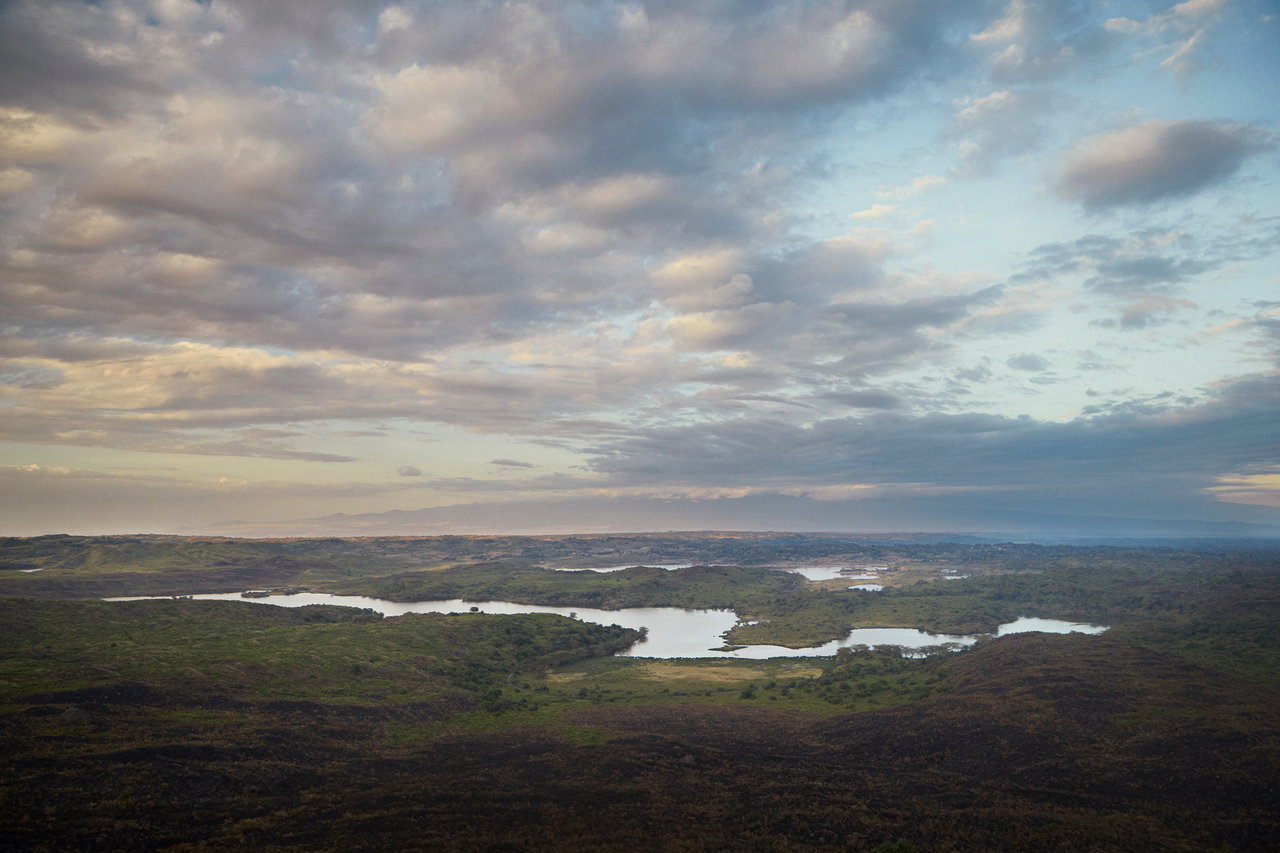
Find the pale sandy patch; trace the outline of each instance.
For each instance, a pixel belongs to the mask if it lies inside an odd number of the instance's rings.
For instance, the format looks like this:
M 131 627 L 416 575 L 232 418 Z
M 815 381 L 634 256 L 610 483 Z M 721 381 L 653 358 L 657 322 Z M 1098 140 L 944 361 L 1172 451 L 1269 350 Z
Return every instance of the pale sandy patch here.
M 765 672 L 761 669 L 730 666 L 694 666 L 662 662 L 646 663 L 642 668 L 641 676 L 662 680 L 695 680 L 717 682 L 730 682 L 750 680 L 765 677 Z
M 645 664 L 641 669 L 640 675 L 658 680 L 692 680 L 712 682 L 734 682 L 755 680 L 773 677 L 807 678 L 816 677 L 821 674 L 821 670 L 813 667 L 797 667 L 775 671 L 758 668 L 749 668 L 734 666 L 700 666 L 671 663 L 659 661 Z
M 586 674 L 582 672 L 567 672 L 565 673 L 553 673 L 546 676 L 546 680 L 551 683 L 564 683 L 583 679 Z

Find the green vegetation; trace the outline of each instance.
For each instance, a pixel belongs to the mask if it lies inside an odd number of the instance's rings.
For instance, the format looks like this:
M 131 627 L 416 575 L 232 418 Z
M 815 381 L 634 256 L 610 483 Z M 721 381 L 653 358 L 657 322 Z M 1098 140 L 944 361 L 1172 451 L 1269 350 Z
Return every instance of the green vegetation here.
M 649 567 L 635 567 L 610 573 L 549 571 L 540 568 L 504 563 L 461 566 L 434 572 L 420 572 L 330 586 L 331 591 L 366 595 L 398 601 L 464 598 L 471 601 L 506 600 L 532 604 L 620 609 L 625 607 L 666 606 L 697 608 L 732 608 L 753 602 L 797 595 L 806 583 L 799 575 L 762 568 L 715 566 L 696 566 L 670 571 Z
M 44 690 L 81 689 L 112 682 L 181 681 L 186 691 L 201 693 L 218 690 L 237 701 L 324 699 L 329 702 L 392 703 L 443 701 L 447 704 L 502 709 L 496 698 L 513 678 L 587 657 L 612 654 L 633 644 L 642 634 L 616 626 L 601 626 L 546 614 L 510 616 L 411 614 L 387 621 L 371 611 L 327 606 L 296 608 L 249 607 L 241 603 L 179 599 L 107 603 L 0 599 L 0 622 L 6 629 L 0 644 L 0 696 Z
M 1274 552 L 1186 553 L 1163 550 L 910 545 L 876 546 L 889 590 L 863 594 L 753 566 L 701 566 L 674 572 L 640 568 L 606 574 L 555 573 L 520 563 L 502 548 L 615 547 L 622 538 L 356 540 L 272 541 L 45 538 L 4 542 L 6 589 L 50 598 L 0 598 L 0 797 L 8 849 L 591 849 L 632 846 L 648 849 L 871 850 L 1270 850 L 1280 845 L 1274 790 L 1280 763 L 1280 560 Z M 887 650 L 844 650 L 832 658 L 654 660 L 614 657 L 637 633 L 556 616 L 410 615 L 391 619 L 340 607 L 283 608 L 181 598 L 117 603 L 54 599 L 103 585 L 123 591 L 279 569 L 278 582 L 399 597 L 502 598 L 577 606 L 727 606 L 767 622 L 735 628 L 733 639 L 801 644 L 841 634 L 852 624 L 902 625 L 950 632 L 982 630 L 1025 614 L 1110 624 L 1105 636 L 1022 635 L 981 642 L 971 651 L 911 660 Z M 848 542 L 780 536 L 731 543 L 764 566 L 782 550 L 853 548 Z M 457 560 L 414 563 L 406 555 L 447 548 Z M 940 582 L 943 568 L 974 574 L 968 580 Z
M 247 540 L 147 536 L 0 538 L 0 594 L 48 598 L 165 595 L 280 587 L 375 596 L 399 601 L 458 598 L 611 609 L 634 606 L 730 608 L 754 624 L 738 626 L 728 639 L 737 644 L 763 643 L 802 648 L 840 637 L 852 626 L 902 626 L 947 633 L 984 633 L 1022 614 L 1112 624 L 1140 618 L 1154 609 L 1194 607 L 1195 596 L 1224 573 L 1265 569 L 1276 562 L 1275 551 L 1177 551 L 1149 548 L 1077 548 L 1024 545 L 868 544 L 849 536 L 778 534 L 698 534 L 682 535 L 475 537 L 465 536 L 371 539 Z M 883 566 L 884 593 L 868 594 L 847 590 L 845 581 L 814 583 L 764 568 L 809 563 Z M 607 574 L 544 571 L 540 566 L 617 565 L 630 562 L 637 567 Z M 690 562 L 693 567 L 673 572 L 641 567 L 646 562 Z M 940 582 L 944 570 L 971 575 L 968 580 Z

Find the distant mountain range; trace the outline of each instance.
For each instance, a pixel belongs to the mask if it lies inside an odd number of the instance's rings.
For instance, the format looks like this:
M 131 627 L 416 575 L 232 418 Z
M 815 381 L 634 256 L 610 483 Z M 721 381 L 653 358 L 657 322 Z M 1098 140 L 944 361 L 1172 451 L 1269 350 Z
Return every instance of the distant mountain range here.
M 944 503 L 922 513 L 919 501 L 903 506 L 894 501 L 826 501 L 781 494 L 715 499 L 591 498 L 467 504 L 363 514 L 340 514 L 278 522 L 230 522 L 174 532 L 248 537 L 305 536 L 397 536 L 456 534 L 545 534 L 712 530 L 867 533 L 869 539 L 920 539 L 921 533 L 949 541 L 1102 542 L 1137 540 L 1247 538 L 1280 538 L 1280 525 L 1227 521 L 1109 517 L 971 508 Z

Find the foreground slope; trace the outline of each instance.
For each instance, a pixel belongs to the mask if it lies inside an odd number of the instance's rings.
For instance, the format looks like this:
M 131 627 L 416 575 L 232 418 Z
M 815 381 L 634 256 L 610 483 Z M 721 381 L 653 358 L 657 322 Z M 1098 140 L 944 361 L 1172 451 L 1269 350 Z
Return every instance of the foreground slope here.
M 504 846 L 566 850 L 628 845 L 653 849 L 865 849 L 900 839 L 926 850 L 1276 849 L 1280 828 L 1274 810 L 1280 755 L 1273 701 L 1234 679 L 1104 637 L 1021 635 L 1001 639 L 949 662 L 948 687 L 923 700 L 834 717 L 777 709 L 761 697 L 732 704 L 589 702 L 539 722 L 515 713 L 476 714 L 485 694 L 417 659 L 423 682 L 411 690 L 370 679 L 364 696 L 338 678 L 328 689 L 318 684 L 336 649 L 276 685 L 242 658 L 211 660 L 227 674 L 222 680 L 182 672 L 123 682 L 83 675 L 77 688 L 26 692 L 7 686 L 4 806 L 9 849 L 491 849 Z M 423 732 L 451 714 L 472 715 L 470 724 Z

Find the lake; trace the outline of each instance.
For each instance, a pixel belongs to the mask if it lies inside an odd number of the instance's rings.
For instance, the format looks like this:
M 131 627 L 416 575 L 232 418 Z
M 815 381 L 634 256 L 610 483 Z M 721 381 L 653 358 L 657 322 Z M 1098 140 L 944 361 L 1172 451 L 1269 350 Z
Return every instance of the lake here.
M 646 563 L 642 564 L 630 564 L 602 567 L 544 567 L 549 570 L 560 572 L 584 572 L 607 573 L 620 571 L 642 565 L 649 568 L 657 568 L 669 571 L 690 567 L 690 563 L 665 564 Z
M 801 575 L 811 581 L 844 580 L 866 580 L 871 581 L 878 580 L 880 576 L 876 572 L 886 570 L 886 566 L 797 566 L 795 567 L 783 567 L 782 570 Z
M 810 648 L 798 649 L 769 645 L 750 645 L 730 651 L 718 651 L 724 644 L 723 634 L 740 622 L 734 611 L 718 609 L 694 610 L 666 607 L 625 608 L 617 610 L 529 605 L 498 601 L 472 602 L 459 599 L 412 602 L 395 602 L 370 597 L 301 593 L 246 599 L 239 592 L 189 595 L 199 600 L 234 600 L 249 603 L 293 607 L 322 604 L 367 608 L 389 617 L 412 613 L 458 613 L 479 612 L 491 614 L 552 613 L 599 624 L 616 624 L 630 628 L 648 628 L 648 637 L 620 654 L 626 656 L 653 658 L 718 658 L 763 659 L 775 657 L 833 656 L 842 647 L 890 645 L 900 646 L 908 653 L 926 648 L 947 645 L 958 648 L 972 645 L 981 635 L 941 635 L 908 628 L 869 627 L 852 629 L 847 637 Z M 1031 631 L 1101 634 L 1107 627 L 1025 617 L 999 626 L 995 636 Z M 105 599 L 112 602 L 156 597 L 122 597 Z
M 886 570 L 886 566 L 786 566 L 782 567 L 769 567 L 779 571 L 785 571 L 800 575 L 811 581 L 822 581 L 839 579 L 860 580 L 877 580 L 880 576 L 873 572 Z M 635 566 L 635 564 L 601 567 L 582 567 L 578 568 L 546 567 L 553 571 L 564 572 L 577 572 L 586 571 L 598 573 L 607 573 L 621 571 Z M 689 563 L 662 564 L 656 563 L 644 563 L 647 568 L 657 568 L 669 571 L 691 567 Z

